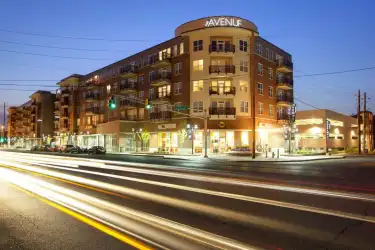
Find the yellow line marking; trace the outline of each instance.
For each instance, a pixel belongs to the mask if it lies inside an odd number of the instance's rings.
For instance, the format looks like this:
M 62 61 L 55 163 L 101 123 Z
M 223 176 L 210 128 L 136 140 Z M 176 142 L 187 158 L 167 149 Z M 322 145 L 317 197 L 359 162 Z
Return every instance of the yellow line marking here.
M 125 243 L 138 249 L 143 250 L 151 250 L 154 248 L 151 248 L 121 233 L 90 218 L 82 215 L 69 209 L 49 200 L 46 199 L 36 194 L 22 188 L 14 184 L 10 183 L 12 186 L 21 191 L 40 200 L 45 203 L 57 209 L 62 212 L 71 216 L 78 220 L 99 230 Z
M 24 169 L 16 167 L 0 164 L 0 166 L 1 166 L 12 169 L 25 172 L 44 177 L 56 180 L 70 184 L 77 186 L 82 187 L 96 191 L 107 194 L 115 196 L 126 199 L 131 199 L 133 198 L 116 193 L 93 187 L 67 180 L 56 177 L 50 176 L 45 174 L 39 173 Z

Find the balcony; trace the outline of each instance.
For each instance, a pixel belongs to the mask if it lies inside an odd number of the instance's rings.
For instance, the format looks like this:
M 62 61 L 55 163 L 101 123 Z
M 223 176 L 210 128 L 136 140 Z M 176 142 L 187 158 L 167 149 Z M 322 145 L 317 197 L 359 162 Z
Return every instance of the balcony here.
M 210 116 L 227 117 L 235 117 L 236 113 L 236 108 L 234 107 L 210 107 L 209 110 L 209 114 Z
M 162 54 L 155 55 L 149 58 L 149 65 L 152 67 L 163 67 L 171 65 L 171 54 L 167 53 L 160 53 Z
M 87 115 L 99 114 L 102 113 L 102 110 L 98 107 L 89 107 L 85 109 L 86 116 Z
M 85 129 L 92 129 L 97 127 L 97 125 L 95 124 L 89 124 L 85 126 Z
M 280 78 L 276 78 L 277 88 L 283 89 L 284 90 L 288 90 L 293 89 L 293 80 L 286 77 L 282 77 Z
M 160 86 L 165 84 L 169 84 L 171 83 L 172 73 L 170 72 L 163 72 L 152 76 L 150 80 L 151 80 L 150 82 L 152 86 Z
M 285 107 L 293 105 L 294 101 L 293 102 L 293 97 L 285 95 L 280 95 L 278 96 L 277 97 L 277 105 L 279 106 L 283 106 Z
M 276 59 L 277 71 L 284 73 L 289 73 L 293 71 L 293 63 L 287 60 L 283 59 L 278 59 L 277 61 Z
M 62 96 L 69 96 L 70 95 L 70 91 L 67 89 L 62 89 L 60 92 Z
M 172 112 L 170 111 L 160 111 L 158 112 L 153 112 L 149 114 L 150 116 L 150 121 L 153 122 L 161 122 L 171 120 L 172 116 Z
M 67 107 L 71 104 L 69 100 L 67 99 L 63 99 L 60 104 L 62 107 Z
M 235 95 L 236 93 L 236 88 L 234 87 L 220 87 L 210 86 L 209 89 L 209 94 L 212 95 Z
M 125 82 L 127 83 L 120 84 L 119 90 L 120 88 L 120 93 L 136 92 L 137 91 L 136 88 L 136 84 L 131 82 Z
M 120 100 L 120 108 L 135 108 L 137 106 L 135 101 L 133 100 Z
M 35 116 L 36 114 L 36 110 L 34 109 L 32 109 L 31 114 L 31 116 Z
M 151 95 L 149 96 L 149 100 L 155 102 L 162 101 L 160 102 L 169 101 L 171 100 L 171 93 L 159 92 L 155 93 L 157 94 Z
M 235 65 L 210 65 L 209 68 L 209 73 L 211 74 L 215 74 L 215 73 L 219 75 L 220 74 L 235 74 Z
M 87 102 L 100 101 L 101 99 L 101 98 L 99 94 L 89 94 L 85 96 L 85 101 Z
M 99 81 L 97 80 L 91 79 L 93 80 L 86 81 L 83 85 L 84 88 L 85 86 L 86 90 L 91 90 L 96 88 L 100 86 L 99 83 Z
M 137 75 L 139 71 L 138 72 L 138 67 L 135 65 L 126 65 L 128 66 L 121 67 L 120 70 L 120 76 L 123 77 L 133 77 Z
M 294 116 L 286 113 L 277 113 L 277 119 L 279 123 L 284 123 L 293 122 L 294 120 Z
M 235 54 L 235 45 L 229 44 L 231 45 L 215 45 L 211 44 L 210 46 L 209 44 L 209 53 L 215 52 L 220 53 L 232 53 L 231 56 L 234 52 Z
M 137 116 L 135 115 L 124 115 L 119 117 L 117 117 L 119 118 L 115 120 L 126 121 L 130 121 L 132 122 L 137 120 Z

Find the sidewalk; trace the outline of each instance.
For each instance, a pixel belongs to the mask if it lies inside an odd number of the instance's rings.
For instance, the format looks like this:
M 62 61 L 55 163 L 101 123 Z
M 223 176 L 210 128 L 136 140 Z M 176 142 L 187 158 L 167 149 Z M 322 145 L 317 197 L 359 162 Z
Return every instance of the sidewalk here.
M 207 159 L 200 155 L 170 155 L 139 153 L 116 153 L 119 155 L 143 156 L 148 157 L 158 157 L 166 159 L 183 160 L 195 161 L 210 160 L 217 160 L 231 162 L 295 162 L 314 161 L 318 160 L 341 159 L 346 157 L 343 155 L 329 155 L 301 156 L 280 156 L 280 158 L 273 158 L 262 156 L 258 156 L 254 159 L 250 156 L 237 156 L 225 155 L 209 154 Z

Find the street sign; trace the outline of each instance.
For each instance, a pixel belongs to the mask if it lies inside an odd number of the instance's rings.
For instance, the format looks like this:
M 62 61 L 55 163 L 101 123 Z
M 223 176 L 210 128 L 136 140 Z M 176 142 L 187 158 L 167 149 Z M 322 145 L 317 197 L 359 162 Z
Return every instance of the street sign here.
M 182 105 L 177 105 L 179 106 L 175 106 L 175 111 L 179 111 L 188 110 L 189 109 L 188 106 Z

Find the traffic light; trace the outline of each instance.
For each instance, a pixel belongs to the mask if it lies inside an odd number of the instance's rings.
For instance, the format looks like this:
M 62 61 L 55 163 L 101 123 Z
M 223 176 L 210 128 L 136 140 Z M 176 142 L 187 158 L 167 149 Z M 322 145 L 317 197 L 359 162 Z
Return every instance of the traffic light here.
M 4 143 L 5 142 L 5 138 L 4 137 L 0 137 L 0 143 Z
M 151 109 L 151 104 L 150 106 L 149 101 L 147 97 L 145 100 L 145 108 L 147 109 Z
M 109 109 L 115 109 L 116 107 L 116 101 L 114 96 L 113 96 L 109 99 L 108 104 Z

